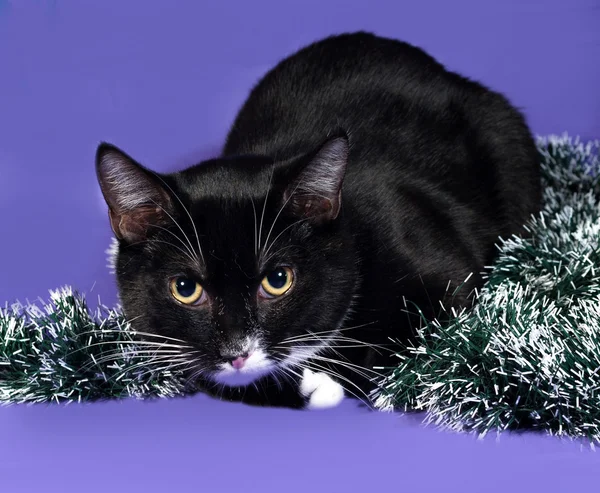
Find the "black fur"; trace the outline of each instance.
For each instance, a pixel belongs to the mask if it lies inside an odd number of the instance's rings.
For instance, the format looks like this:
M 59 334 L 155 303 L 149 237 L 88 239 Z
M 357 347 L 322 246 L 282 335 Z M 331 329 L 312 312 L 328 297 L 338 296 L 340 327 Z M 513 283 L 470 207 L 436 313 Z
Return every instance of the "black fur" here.
M 389 345 L 389 338 L 408 340 L 421 321 L 406 300 L 416 304 L 429 319 L 440 314 L 440 301 L 448 308 L 468 306 L 473 288 L 482 286 L 481 271 L 493 261 L 497 238 L 523 233 L 523 224 L 539 209 L 541 189 L 536 147 L 522 115 L 501 95 L 447 70 L 426 53 L 408 44 L 363 33 L 334 36 L 309 46 L 281 62 L 256 85 L 233 124 L 221 157 L 170 175 L 159 175 L 146 171 L 113 146 L 100 145 L 97 157 L 99 179 L 111 212 L 111 220 L 120 243 L 117 271 L 122 304 L 136 329 L 184 340 L 198 352 L 191 370 L 200 389 L 231 399 L 240 399 L 250 403 L 302 407 L 294 373 L 268 375 L 241 387 L 222 387 L 213 383 L 210 374 L 219 363 L 236 356 L 241 336 L 259 333 L 270 356 L 286 358 L 285 338 L 342 329 L 338 334 L 371 344 Z M 322 349 L 321 356 L 354 364 L 352 368 L 318 359 L 303 362 L 315 370 L 325 367 L 352 393 L 363 397 L 374 386 L 356 370 L 394 364 L 388 352 L 337 337 L 328 343 L 338 350 Z M 178 274 L 200 281 L 208 295 L 208 303 L 192 308 L 178 305 L 169 293 L 168 280 Z M 279 299 L 264 299 L 256 294 L 263 276 L 281 264 L 293 268 L 297 275 L 292 289 Z M 272 226 L 269 250 L 254 254 L 258 225 L 262 218 L 261 243 Z M 122 189 L 114 185 L 124 174 L 135 179 Z M 128 194 L 134 198 L 135 208 L 118 201 Z M 197 231 L 204 259 L 191 260 L 198 251 Z

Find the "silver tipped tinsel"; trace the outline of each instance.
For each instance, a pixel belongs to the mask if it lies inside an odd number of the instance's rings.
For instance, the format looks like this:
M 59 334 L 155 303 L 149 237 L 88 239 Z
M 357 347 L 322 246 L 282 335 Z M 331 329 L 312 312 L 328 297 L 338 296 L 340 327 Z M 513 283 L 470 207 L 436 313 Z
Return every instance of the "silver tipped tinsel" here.
M 544 204 L 542 212 L 528 223 L 531 239 L 509 238 L 499 244 L 500 256 L 487 274 L 487 283 L 478 295 L 477 303 L 473 309 L 452 315 L 444 324 L 435 321 L 421 329 L 418 343 L 397 354 L 398 366 L 390 370 L 373 396 L 376 406 L 383 410 L 401 409 L 427 411 L 426 422 L 455 430 L 469 430 L 482 435 L 492 431 L 520 428 L 540 429 L 556 435 L 589 438 L 593 443 L 600 440 L 600 169 L 598 142 L 583 142 L 563 136 L 539 139 L 544 185 Z
M 35 403 L 51 401 L 66 402 L 123 397 L 167 397 L 181 394 L 183 390 L 183 378 L 163 364 L 159 344 L 152 345 L 149 352 L 147 342 L 142 343 L 125 319 L 120 311 L 100 306 L 95 312 L 89 309 L 83 297 L 75 293 L 69 287 L 50 292 L 50 302 L 24 305 L 17 303 L 0 310 L 0 403 Z

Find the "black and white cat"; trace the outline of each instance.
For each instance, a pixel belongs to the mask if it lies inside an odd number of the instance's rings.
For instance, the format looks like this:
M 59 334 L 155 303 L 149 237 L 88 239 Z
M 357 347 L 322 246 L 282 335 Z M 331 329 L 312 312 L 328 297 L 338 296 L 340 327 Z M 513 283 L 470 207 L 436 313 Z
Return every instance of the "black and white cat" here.
M 232 126 L 221 156 L 173 174 L 155 174 L 112 145 L 102 143 L 97 150 L 97 173 L 118 245 L 116 271 L 122 305 L 134 328 L 147 334 L 148 344 L 166 343 L 165 358 L 174 360 L 187 371 L 195 388 L 222 398 L 263 405 L 317 408 L 335 406 L 345 395 L 366 399 L 374 385 L 375 367 L 393 365 L 389 339 L 408 341 L 425 318 L 434 318 L 450 308 L 468 307 L 473 289 L 482 286 L 481 271 L 494 260 L 496 239 L 524 232 L 522 226 L 540 208 L 540 179 L 536 147 L 522 115 L 501 95 L 447 70 L 422 50 L 405 43 L 364 33 L 334 36 L 311 45 L 279 63 L 255 86 Z

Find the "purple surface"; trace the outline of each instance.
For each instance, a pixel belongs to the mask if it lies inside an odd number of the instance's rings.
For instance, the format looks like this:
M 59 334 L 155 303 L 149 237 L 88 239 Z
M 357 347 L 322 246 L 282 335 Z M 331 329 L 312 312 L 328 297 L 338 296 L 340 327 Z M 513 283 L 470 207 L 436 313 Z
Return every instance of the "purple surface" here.
M 69 284 L 109 304 L 116 302 L 113 280 L 106 272 L 104 252 L 110 237 L 105 207 L 97 188 L 92 158 L 98 140 L 110 140 L 156 170 L 171 170 L 217 153 L 236 111 L 253 83 L 282 56 L 311 41 L 334 32 L 362 29 L 401 38 L 425 48 L 445 64 L 503 91 L 524 110 L 536 134 L 567 132 L 587 138 L 600 137 L 600 5 L 597 0 L 399 1 L 198 1 L 57 0 L 53 1 L 0 0 L 0 301 L 46 297 L 47 289 Z M 414 418 L 364 412 L 349 402 L 330 412 L 312 413 L 256 409 L 198 398 L 151 403 L 127 402 L 75 406 L 12 407 L 0 409 L 0 492 L 200 491 L 207 492 L 333 491 L 568 491 L 593 490 L 600 475 L 600 457 L 571 443 L 529 434 L 476 441 L 472 437 L 422 429 Z

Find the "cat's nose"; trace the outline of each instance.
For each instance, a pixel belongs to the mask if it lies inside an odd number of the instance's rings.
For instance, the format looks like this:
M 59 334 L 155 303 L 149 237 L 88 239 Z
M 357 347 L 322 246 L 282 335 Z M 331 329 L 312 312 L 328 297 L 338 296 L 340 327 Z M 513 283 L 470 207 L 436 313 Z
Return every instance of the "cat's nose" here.
M 220 353 L 225 361 L 231 364 L 234 369 L 238 370 L 244 367 L 251 353 L 246 352 L 238 354 L 224 353 L 226 354 Z
M 246 353 L 243 355 L 239 356 L 231 361 L 231 365 L 232 365 L 234 369 L 238 370 L 242 368 L 245 364 L 249 356 L 250 355 Z

